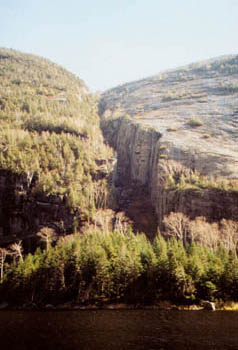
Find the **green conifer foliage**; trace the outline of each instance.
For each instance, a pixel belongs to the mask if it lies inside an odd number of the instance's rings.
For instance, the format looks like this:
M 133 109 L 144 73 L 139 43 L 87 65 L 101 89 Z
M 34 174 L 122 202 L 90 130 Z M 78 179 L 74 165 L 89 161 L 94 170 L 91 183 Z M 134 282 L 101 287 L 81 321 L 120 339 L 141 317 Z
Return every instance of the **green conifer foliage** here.
M 103 170 L 98 165 L 103 159 L 106 167 L 112 156 L 112 150 L 103 143 L 103 138 L 100 130 L 96 99 L 88 91 L 84 83 L 78 78 L 61 67 L 47 60 L 36 56 L 24 54 L 14 50 L 0 49 L 0 168 L 16 173 L 38 173 L 38 180 L 33 189 L 32 193 L 36 195 L 40 194 L 49 195 L 53 194 L 65 196 L 69 207 L 74 210 L 80 208 L 83 217 L 87 219 L 91 216 L 95 207 L 103 205 L 109 200 L 108 188 L 106 181 L 98 181 L 97 173 Z M 94 195 L 94 188 L 97 188 L 97 194 Z
M 185 248 L 181 243 L 172 238 L 167 243 L 159 234 L 151 244 L 143 234 L 134 235 L 130 230 L 126 232 L 105 232 L 95 231 L 82 235 L 77 235 L 72 238 L 59 242 L 55 248 L 51 247 L 46 251 L 37 250 L 34 255 L 29 254 L 23 260 L 17 259 L 10 265 L 5 263 L 3 281 L 0 285 L 0 297 L 7 297 L 8 301 L 16 304 L 33 303 L 44 305 L 48 303 L 57 304 L 68 301 L 84 304 L 96 303 L 100 305 L 108 302 L 124 302 L 136 304 L 143 304 L 154 303 L 165 300 L 180 304 L 188 304 L 202 299 L 215 300 L 237 300 L 238 272 L 238 260 L 235 253 L 229 252 L 221 246 L 215 251 L 203 247 L 198 243 L 193 243 Z

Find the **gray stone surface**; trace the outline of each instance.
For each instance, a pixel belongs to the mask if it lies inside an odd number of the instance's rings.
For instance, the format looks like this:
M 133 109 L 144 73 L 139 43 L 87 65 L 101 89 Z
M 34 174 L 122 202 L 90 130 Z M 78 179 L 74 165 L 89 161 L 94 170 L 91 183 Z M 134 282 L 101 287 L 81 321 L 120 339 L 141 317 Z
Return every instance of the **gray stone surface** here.
M 160 224 L 164 215 L 172 211 L 180 211 L 191 217 L 204 216 L 214 222 L 224 217 L 238 220 L 237 211 L 238 200 L 235 192 L 228 193 L 221 190 L 205 190 L 188 189 L 180 191 L 167 190 L 164 185 L 165 179 L 170 175 L 182 174 L 189 176 L 196 171 L 200 174 L 207 177 L 213 176 L 226 179 L 238 179 L 238 56 L 226 56 L 226 57 L 195 64 L 142 80 L 120 86 L 103 93 L 98 107 L 102 117 L 102 127 L 106 138 L 114 147 L 117 151 L 118 156 L 116 185 L 120 188 L 124 187 L 133 188 L 144 188 L 144 199 L 147 194 L 154 209 Z M 201 122 L 201 126 L 193 127 L 190 124 L 191 119 L 197 119 Z

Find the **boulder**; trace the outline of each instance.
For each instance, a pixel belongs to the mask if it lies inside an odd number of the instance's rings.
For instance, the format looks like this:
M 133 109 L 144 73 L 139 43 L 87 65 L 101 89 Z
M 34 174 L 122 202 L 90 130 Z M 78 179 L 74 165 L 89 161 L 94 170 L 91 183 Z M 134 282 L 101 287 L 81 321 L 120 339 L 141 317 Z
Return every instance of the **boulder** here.
M 207 301 L 203 301 L 202 300 L 201 305 L 205 310 L 215 311 L 216 310 L 215 305 L 215 303 L 213 302 Z

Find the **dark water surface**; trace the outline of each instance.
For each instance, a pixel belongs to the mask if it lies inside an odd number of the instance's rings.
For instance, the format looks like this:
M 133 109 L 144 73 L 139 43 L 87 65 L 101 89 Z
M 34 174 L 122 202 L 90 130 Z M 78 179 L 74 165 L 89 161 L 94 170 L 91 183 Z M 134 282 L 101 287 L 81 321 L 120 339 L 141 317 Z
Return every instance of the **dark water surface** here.
M 186 349 L 190 350 L 201 349 L 214 349 L 219 350 L 238 349 L 238 312 L 222 311 L 211 312 L 207 311 L 191 311 L 137 310 L 82 310 L 78 311 L 49 311 L 45 312 L 25 311 L 0 311 L 0 349 L 19 350 L 57 349 L 92 350 L 116 350 L 132 349 L 139 350 Z

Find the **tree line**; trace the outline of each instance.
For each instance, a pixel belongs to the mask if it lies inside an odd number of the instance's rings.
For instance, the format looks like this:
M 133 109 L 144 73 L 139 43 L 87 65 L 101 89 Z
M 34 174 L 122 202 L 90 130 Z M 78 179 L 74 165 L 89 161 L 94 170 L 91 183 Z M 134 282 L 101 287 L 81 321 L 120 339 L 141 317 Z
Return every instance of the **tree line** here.
M 42 250 L 38 248 L 34 254 L 29 254 L 23 257 L 20 252 L 19 247 L 15 247 L 14 261 L 10 264 L 6 258 L 4 265 L 4 272 L 0 286 L 0 295 L 1 299 L 15 305 L 31 304 L 44 305 L 48 303 L 55 305 L 67 302 L 79 304 L 93 304 L 102 305 L 109 302 L 121 302 L 137 304 L 153 304 L 163 300 L 179 304 L 188 304 L 197 303 L 200 299 L 217 300 L 238 300 L 238 259 L 235 251 L 225 248 L 222 244 L 218 244 L 216 248 L 210 248 L 194 241 L 184 245 L 182 241 L 172 237 L 166 240 L 159 233 L 151 243 L 144 234 L 134 234 L 130 228 L 125 232 L 118 230 L 111 232 L 101 232 L 96 230 L 83 234 L 77 234 L 69 238 L 61 239 L 54 248 L 48 245 L 48 249 Z

